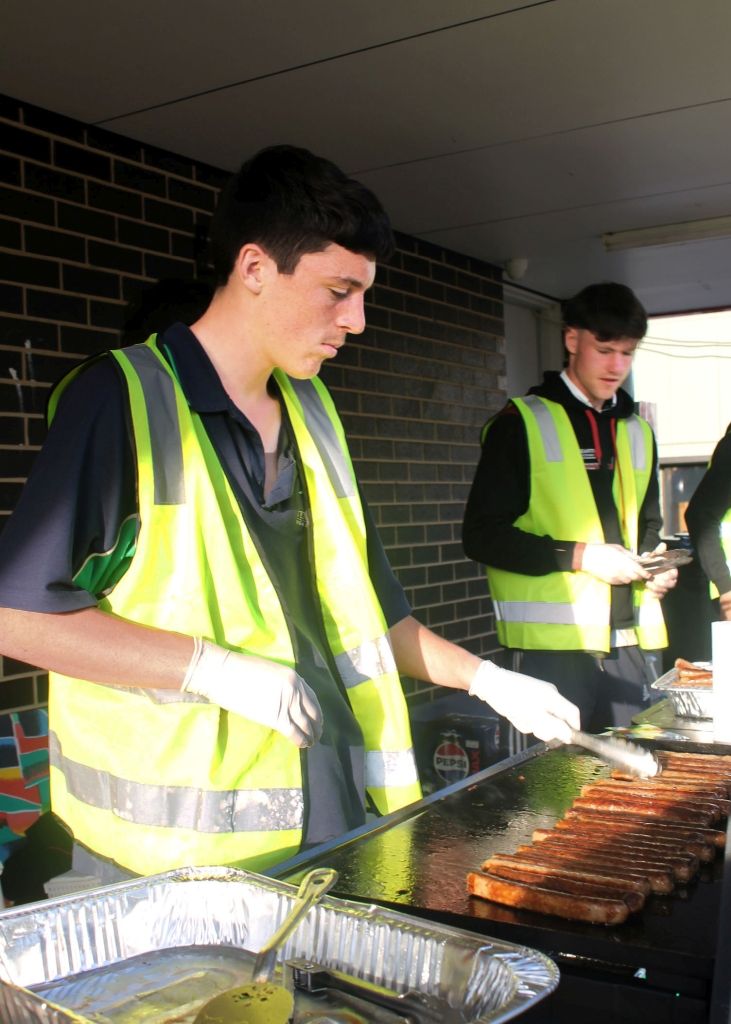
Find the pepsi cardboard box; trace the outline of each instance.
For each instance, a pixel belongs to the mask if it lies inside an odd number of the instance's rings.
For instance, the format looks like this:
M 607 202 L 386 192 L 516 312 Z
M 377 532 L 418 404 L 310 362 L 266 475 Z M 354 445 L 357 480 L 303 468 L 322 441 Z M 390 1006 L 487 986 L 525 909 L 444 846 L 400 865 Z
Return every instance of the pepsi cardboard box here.
M 410 707 L 412 733 L 417 763 L 424 793 L 427 794 L 482 770 L 506 756 L 500 745 L 500 723 L 497 717 L 485 712 L 485 707 L 465 693 L 458 693 Z

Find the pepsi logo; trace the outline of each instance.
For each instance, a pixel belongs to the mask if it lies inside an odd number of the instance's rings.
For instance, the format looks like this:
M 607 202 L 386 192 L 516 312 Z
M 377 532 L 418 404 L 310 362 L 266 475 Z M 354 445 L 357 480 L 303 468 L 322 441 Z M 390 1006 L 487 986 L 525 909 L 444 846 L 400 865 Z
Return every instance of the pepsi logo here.
M 469 759 L 466 751 L 460 744 L 451 740 L 443 740 L 436 748 L 434 752 L 433 763 L 435 771 L 440 778 L 447 782 L 453 782 L 465 778 L 469 772 Z

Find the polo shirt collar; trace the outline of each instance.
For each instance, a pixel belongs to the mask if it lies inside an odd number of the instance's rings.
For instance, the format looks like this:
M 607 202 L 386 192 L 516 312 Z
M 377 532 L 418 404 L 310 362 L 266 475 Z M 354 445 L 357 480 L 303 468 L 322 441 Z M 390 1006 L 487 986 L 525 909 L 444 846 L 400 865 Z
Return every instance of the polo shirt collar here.
M 207 413 L 224 412 L 230 408 L 230 400 L 216 371 L 206 351 L 189 327 L 181 323 L 176 323 L 157 336 L 158 347 L 171 366 L 181 386 L 190 407 L 199 414 Z

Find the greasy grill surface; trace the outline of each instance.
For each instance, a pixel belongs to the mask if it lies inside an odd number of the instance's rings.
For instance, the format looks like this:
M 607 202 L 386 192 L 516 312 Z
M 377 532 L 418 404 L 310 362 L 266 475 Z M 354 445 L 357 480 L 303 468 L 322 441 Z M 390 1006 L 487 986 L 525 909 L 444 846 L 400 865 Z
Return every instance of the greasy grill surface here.
M 701 863 L 693 881 L 677 884 L 670 895 L 649 895 L 641 912 L 630 915 L 626 923 L 610 928 L 509 908 L 467 894 L 466 877 L 494 853 L 510 853 L 531 840 L 534 829 L 550 829 L 571 805 L 583 786 L 610 775 L 609 767 L 594 757 L 571 748 L 548 750 L 540 747 L 508 761 L 492 775 L 487 772 L 450 789 L 440 798 L 420 804 L 384 829 L 368 832 L 346 843 L 322 849 L 307 863 L 324 863 L 339 870 L 338 896 L 375 902 L 537 948 L 560 959 L 576 958 L 631 973 L 636 969 L 669 972 L 703 980 L 712 977 L 723 869 L 723 850 L 711 864 Z M 303 873 L 298 869 L 282 876 L 294 881 Z M 710 752 L 710 747 L 691 745 L 682 748 Z
M 468 892 L 506 906 L 612 927 L 626 922 L 630 914 L 641 911 L 647 894 L 670 895 L 679 883 L 693 882 L 701 862 L 710 863 L 725 842 L 725 832 L 718 829 L 728 816 L 731 787 L 731 758 L 663 752 L 657 755 L 663 774 L 648 780 L 639 780 L 615 769 L 611 779 L 598 779 L 582 787 L 569 812 L 550 829 L 535 829 L 530 843 L 520 844 L 514 852 L 493 855 L 467 877 Z M 602 750 L 589 746 L 600 757 Z

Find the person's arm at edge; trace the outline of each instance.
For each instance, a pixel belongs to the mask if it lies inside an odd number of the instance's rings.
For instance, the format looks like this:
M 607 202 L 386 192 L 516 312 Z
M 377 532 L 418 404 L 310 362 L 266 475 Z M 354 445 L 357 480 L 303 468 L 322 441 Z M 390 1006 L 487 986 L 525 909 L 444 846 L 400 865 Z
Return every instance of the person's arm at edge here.
M 726 434 L 716 446 L 710 465 L 691 498 L 685 514 L 686 523 L 694 550 L 705 574 L 715 585 L 719 592 L 720 609 L 723 619 L 731 620 L 731 575 L 721 541 L 721 522 L 731 505 L 731 434 Z

